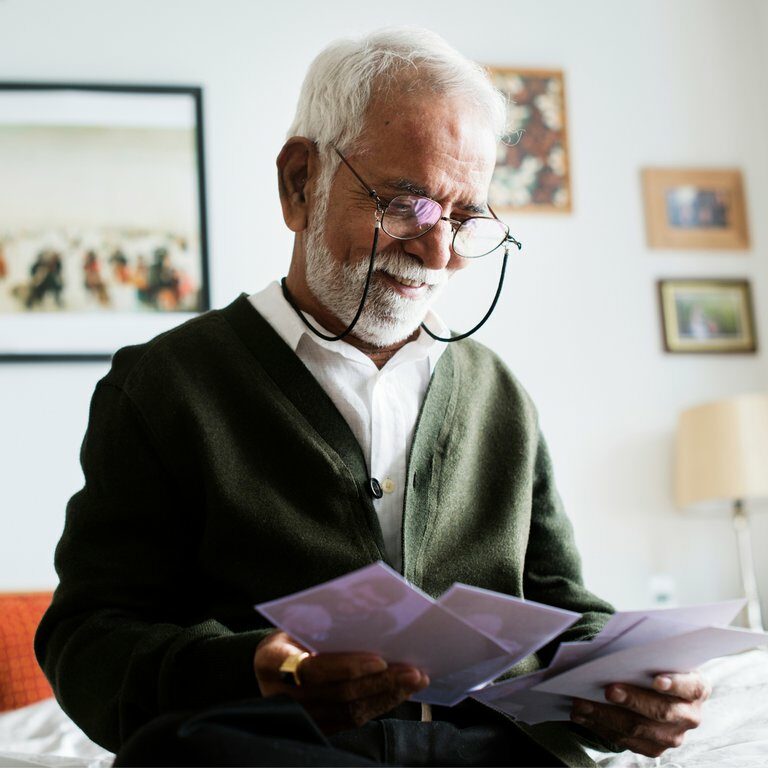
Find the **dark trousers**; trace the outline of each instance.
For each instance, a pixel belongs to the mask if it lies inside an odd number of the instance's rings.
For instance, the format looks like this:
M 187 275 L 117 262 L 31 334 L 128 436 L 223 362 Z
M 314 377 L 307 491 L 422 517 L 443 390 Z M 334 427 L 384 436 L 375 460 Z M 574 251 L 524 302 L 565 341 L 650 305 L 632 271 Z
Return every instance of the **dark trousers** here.
M 434 707 L 432 722 L 419 722 L 417 707 L 402 705 L 388 717 L 371 721 L 362 727 L 325 737 L 303 709 L 290 699 L 281 697 L 240 702 L 195 713 L 172 713 L 161 716 L 136 732 L 118 752 L 114 765 L 122 767 L 159 766 L 360 766 L 383 765 L 418 766 L 560 766 L 565 765 L 523 733 L 504 717 L 490 710 L 457 707 L 450 710 Z

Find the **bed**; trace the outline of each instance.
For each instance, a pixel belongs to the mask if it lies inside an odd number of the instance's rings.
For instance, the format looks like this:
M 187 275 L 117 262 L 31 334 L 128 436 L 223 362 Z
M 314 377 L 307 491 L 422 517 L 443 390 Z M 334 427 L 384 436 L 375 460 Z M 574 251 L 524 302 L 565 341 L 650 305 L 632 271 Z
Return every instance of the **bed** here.
M 50 686 L 36 663 L 32 646 L 35 629 L 51 599 L 51 592 L 0 593 L 0 767 L 19 766 L 62 766 L 104 768 L 112 763 L 114 756 L 90 741 L 65 714 L 54 699 Z
M 106 768 L 111 765 L 114 756 L 89 740 L 66 715 L 52 697 L 51 689 L 35 663 L 31 647 L 34 630 L 50 599 L 50 593 L 0 594 L 0 768 L 23 766 L 49 766 L 53 768 Z M 702 726 L 689 733 L 682 747 L 668 751 L 658 760 L 627 752 L 616 754 L 589 750 L 591 755 L 601 768 L 648 768 L 652 766 L 712 768 L 764 768 L 768 765 L 768 645 L 745 653 L 714 660 L 701 669 L 713 685 L 713 695 L 705 705 Z

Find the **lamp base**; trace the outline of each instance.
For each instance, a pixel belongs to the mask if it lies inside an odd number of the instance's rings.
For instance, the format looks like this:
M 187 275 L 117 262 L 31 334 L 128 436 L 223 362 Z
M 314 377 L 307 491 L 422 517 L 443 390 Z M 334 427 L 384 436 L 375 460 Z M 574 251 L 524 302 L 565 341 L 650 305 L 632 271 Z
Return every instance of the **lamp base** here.
M 747 614 L 748 626 L 750 630 L 764 631 L 759 597 L 752 553 L 751 536 L 748 517 L 742 499 L 738 499 L 734 501 L 732 520 L 737 539 L 743 589 L 745 595 L 747 599 Z

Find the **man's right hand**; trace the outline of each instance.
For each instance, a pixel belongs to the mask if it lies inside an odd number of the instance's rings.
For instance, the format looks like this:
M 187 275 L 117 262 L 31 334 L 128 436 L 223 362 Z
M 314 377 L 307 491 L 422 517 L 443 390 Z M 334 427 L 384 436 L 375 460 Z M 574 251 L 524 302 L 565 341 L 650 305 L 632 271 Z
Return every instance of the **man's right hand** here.
M 399 664 L 388 665 L 380 656 L 364 653 L 334 653 L 320 654 L 306 658 L 300 665 L 300 687 L 286 683 L 279 668 L 288 657 L 307 650 L 283 631 L 276 631 L 258 644 L 254 657 L 254 670 L 262 695 L 266 697 L 278 694 L 286 694 L 302 704 L 325 734 L 359 727 L 373 718 L 389 711 L 429 684 L 429 678 L 415 667 Z

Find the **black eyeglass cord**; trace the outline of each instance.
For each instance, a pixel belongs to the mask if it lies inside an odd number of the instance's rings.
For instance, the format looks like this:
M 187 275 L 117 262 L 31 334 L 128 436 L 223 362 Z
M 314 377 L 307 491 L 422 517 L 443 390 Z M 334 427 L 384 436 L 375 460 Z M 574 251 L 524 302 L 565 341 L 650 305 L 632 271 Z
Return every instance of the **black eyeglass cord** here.
M 462 340 L 470 336 L 480 329 L 490 317 L 494 310 L 500 297 L 503 285 L 508 258 L 508 249 L 505 249 L 502 264 L 498 286 L 492 303 L 489 309 L 481 321 L 470 330 L 462 334 L 449 337 L 440 337 L 434 333 L 422 322 L 421 327 L 430 337 L 438 341 L 449 343 Z
M 285 298 L 307 328 L 319 338 L 329 341 L 339 341 L 349 335 L 359 320 L 369 293 L 375 258 L 380 226 L 378 220 L 374 230 L 373 243 L 363 293 L 360 304 L 352 321 L 346 329 L 339 334 L 334 336 L 328 335 L 318 331 L 299 308 L 288 290 L 285 276 L 281 281 L 282 292 Z M 423 322 L 419 325 L 430 337 L 438 341 L 449 343 L 459 341 L 470 336 L 480 329 L 490 317 L 494 310 L 500 297 L 504 281 L 508 258 L 508 247 L 505 247 L 499 281 L 495 295 L 490 307 L 478 324 L 465 333 L 449 337 L 442 337 L 435 334 Z
M 373 272 L 377 241 L 379 236 L 380 226 L 378 220 L 374 229 L 374 236 L 372 249 L 365 283 L 363 293 L 359 307 L 353 319 L 347 328 L 338 335 L 334 336 L 325 334 L 317 330 L 307 319 L 295 302 L 288 289 L 285 276 L 282 278 L 281 283 L 282 291 L 285 298 L 301 320 L 310 331 L 320 338 L 329 341 L 338 341 L 343 339 L 350 334 L 357 323 L 362 313 L 369 292 L 371 279 Z

